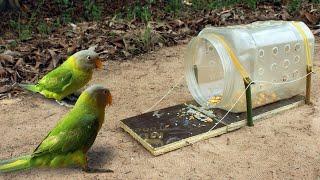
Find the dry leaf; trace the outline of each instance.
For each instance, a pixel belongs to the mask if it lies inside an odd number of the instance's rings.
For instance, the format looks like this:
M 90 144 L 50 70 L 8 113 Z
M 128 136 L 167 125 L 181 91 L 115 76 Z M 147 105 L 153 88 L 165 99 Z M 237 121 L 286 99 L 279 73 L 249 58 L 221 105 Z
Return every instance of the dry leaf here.
M 320 29 L 316 29 L 318 30 L 314 30 L 311 32 L 315 35 L 320 35 Z
M 174 20 L 170 22 L 169 21 L 169 25 L 170 25 L 175 28 L 178 27 L 182 27 L 180 26 L 184 25 L 184 22 L 178 19 L 176 19 Z
M 67 54 L 70 55 L 71 55 L 75 53 L 77 48 L 77 44 L 75 42 L 73 45 L 67 48 Z
M 55 50 L 48 49 L 49 52 L 51 57 L 53 68 L 56 68 L 57 66 L 57 54 L 53 51 Z
M 2 66 L 1 65 L 0 63 L 0 76 L 2 80 L 6 75 L 6 72 Z
M 314 25 L 318 23 L 319 19 L 319 18 L 314 15 L 311 14 L 307 12 L 303 12 L 305 13 L 303 14 L 309 22 L 313 24 Z
M 4 93 L 9 91 L 10 89 L 11 91 L 11 86 L 7 85 L 3 86 L 1 86 L 0 89 L 0 93 Z
M 7 62 L 14 63 L 14 58 L 10 55 L 0 54 L 0 63 L 2 61 Z
M 16 51 L 7 50 L 3 52 L 4 55 L 8 55 L 14 57 L 18 57 L 22 56 L 22 54 Z

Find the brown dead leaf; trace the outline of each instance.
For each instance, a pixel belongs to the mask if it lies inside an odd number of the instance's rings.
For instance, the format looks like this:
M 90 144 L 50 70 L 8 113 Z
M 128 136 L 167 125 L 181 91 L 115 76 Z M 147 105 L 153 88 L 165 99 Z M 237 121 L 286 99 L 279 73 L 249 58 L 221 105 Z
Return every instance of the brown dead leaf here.
M 315 35 L 320 35 L 320 29 L 316 29 L 318 30 L 314 30 L 311 32 Z
M 77 44 L 75 42 L 73 45 L 68 47 L 67 50 L 67 54 L 70 55 L 74 54 L 75 53 L 77 48 Z
M 31 51 L 31 47 L 29 46 L 20 46 L 22 47 L 18 47 L 17 50 L 21 52 L 30 52 Z
M 307 12 L 303 12 L 303 16 L 306 17 L 306 18 L 310 23 L 314 25 L 318 23 L 319 22 L 319 18 L 317 16 L 313 15 L 312 14 Z
M 19 58 L 15 65 L 15 67 L 21 66 L 25 64 L 24 60 L 21 58 Z
M 64 41 L 61 41 L 60 40 L 59 45 L 65 49 L 66 48 L 68 48 L 68 43 L 67 45 Z
M 185 24 L 184 23 L 184 22 L 179 19 L 175 19 L 175 20 L 169 22 L 169 26 L 170 25 L 175 28 L 180 27 Z
M 194 21 L 195 24 L 199 24 L 203 22 L 204 20 L 204 18 L 201 18 Z
M 0 89 L 0 93 L 4 93 L 7 92 L 11 90 L 11 86 L 9 85 L 3 85 L 5 86 L 1 86 Z
M 116 53 L 117 49 L 116 47 L 113 47 L 107 50 L 108 54 L 113 55 Z
M 283 10 L 279 15 L 279 18 L 283 20 L 289 20 L 290 16 L 290 14 L 286 11 Z
M 0 54 L 0 61 L 8 62 L 13 63 L 14 63 L 14 58 L 10 55 Z
M 0 39 L 0 45 L 3 45 L 7 43 L 1 38 Z
M 57 64 L 57 55 L 54 50 L 48 49 L 49 54 L 50 52 L 51 60 L 53 68 L 56 68 Z
M 187 27 L 183 28 L 178 31 L 180 35 L 181 34 L 188 34 L 192 31 Z
M 4 55 L 8 55 L 14 57 L 18 57 L 22 56 L 22 54 L 16 51 L 7 50 L 3 52 Z
M 122 50 L 123 55 L 126 57 L 132 56 L 131 55 L 128 51 Z
M 286 5 L 288 5 L 290 1 L 291 0 L 281 0 L 281 4 Z
M 40 50 L 38 48 L 38 50 L 33 52 L 34 56 L 34 58 L 36 61 L 36 63 L 35 68 L 39 70 L 40 70 L 39 66 L 40 67 L 41 64 L 42 66 L 43 62 L 41 56 Z
M 118 48 L 123 48 L 125 46 L 121 43 L 117 42 L 113 42 L 114 45 Z
M 2 66 L 1 65 L 0 63 L 0 75 L 1 79 L 5 77 L 7 73 L 6 72 Z
M 5 68 L 5 71 L 9 72 L 10 74 L 14 74 L 15 72 L 13 69 L 9 68 Z

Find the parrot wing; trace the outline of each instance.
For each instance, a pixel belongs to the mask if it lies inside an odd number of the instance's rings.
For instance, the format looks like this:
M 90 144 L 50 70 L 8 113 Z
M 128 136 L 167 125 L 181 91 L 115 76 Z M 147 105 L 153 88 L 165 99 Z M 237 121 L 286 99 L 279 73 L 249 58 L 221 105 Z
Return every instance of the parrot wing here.
M 38 82 L 38 86 L 41 86 L 41 88 L 45 89 L 51 92 L 59 93 L 64 91 L 66 87 L 67 87 L 71 84 L 73 79 L 73 75 L 72 70 L 66 68 L 60 67 L 50 72 L 46 75 Z
M 65 153 L 74 151 L 85 147 L 89 148 L 93 143 L 97 135 L 99 126 L 98 118 L 92 115 L 88 115 L 81 117 L 81 120 L 78 120 L 76 126 L 72 127 L 68 126 L 62 129 L 58 132 L 53 134 L 50 132 L 47 137 L 43 140 L 35 150 L 32 156 L 38 156 L 49 153 Z

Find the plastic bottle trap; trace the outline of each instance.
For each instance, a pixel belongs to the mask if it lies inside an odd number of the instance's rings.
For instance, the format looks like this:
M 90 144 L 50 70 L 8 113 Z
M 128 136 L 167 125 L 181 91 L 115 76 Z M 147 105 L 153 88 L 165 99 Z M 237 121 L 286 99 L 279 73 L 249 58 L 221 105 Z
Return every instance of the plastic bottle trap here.
M 183 104 L 136 116 L 121 121 L 121 127 L 137 140 L 155 156 L 187 145 L 205 139 L 219 135 L 237 129 L 246 125 L 249 116 L 255 120 L 261 119 L 303 104 L 305 99 L 309 102 L 313 53 L 314 55 L 314 37 L 309 28 L 303 22 L 271 21 L 264 22 L 256 22 L 251 24 L 225 27 L 211 27 L 203 29 L 197 37 L 193 38 L 189 44 L 185 59 L 185 66 L 186 78 L 189 90 L 200 108 L 195 103 Z M 219 124 L 218 122 L 227 112 L 227 111 L 231 111 Z M 306 98 L 301 95 L 306 90 Z M 248 94 L 243 95 L 246 88 Z M 254 108 L 251 115 L 251 107 Z

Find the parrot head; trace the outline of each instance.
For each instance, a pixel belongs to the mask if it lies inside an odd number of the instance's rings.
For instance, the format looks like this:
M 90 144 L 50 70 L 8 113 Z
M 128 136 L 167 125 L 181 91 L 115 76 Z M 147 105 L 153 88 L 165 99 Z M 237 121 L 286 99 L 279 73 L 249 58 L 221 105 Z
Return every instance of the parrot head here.
M 110 91 L 106 88 L 101 85 L 96 85 L 98 84 L 94 85 L 93 85 L 87 88 L 85 91 L 88 97 L 90 97 L 91 102 L 92 102 L 100 108 L 104 108 L 108 105 L 111 105 L 112 101 L 112 97 Z M 82 96 L 78 97 L 81 98 L 81 97 Z
M 91 70 L 95 68 L 102 69 L 103 67 L 103 65 L 100 58 L 99 59 L 99 54 L 95 52 L 95 47 L 90 47 L 89 49 L 80 51 L 72 55 L 75 59 L 77 67 L 78 67 L 81 69 L 87 70 Z

